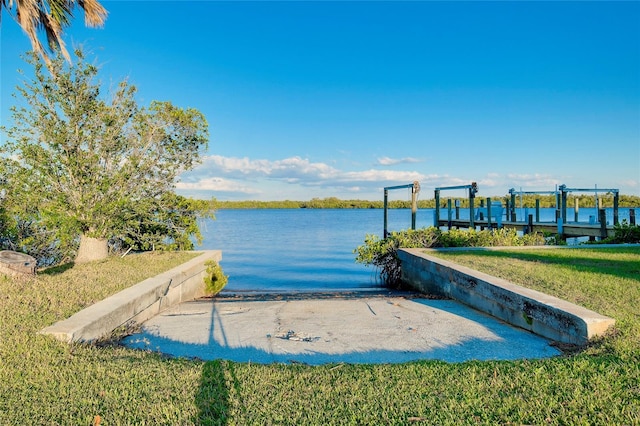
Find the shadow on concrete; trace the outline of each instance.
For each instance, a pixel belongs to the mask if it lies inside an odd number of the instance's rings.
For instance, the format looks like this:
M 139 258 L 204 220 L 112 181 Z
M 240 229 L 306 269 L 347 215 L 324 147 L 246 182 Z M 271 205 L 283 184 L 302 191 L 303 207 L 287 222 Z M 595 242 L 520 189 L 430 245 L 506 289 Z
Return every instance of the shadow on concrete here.
M 205 312 L 203 303 L 192 305 L 192 310 L 187 313 L 167 313 L 159 321 L 173 321 L 170 325 L 146 324 L 141 333 L 128 336 L 123 343 L 128 347 L 158 352 L 173 356 L 209 360 L 223 359 L 237 362 L 270 363 L 302 363 L 312 365 L 340 363 L 399 363 L 420 360 L 442 360 L 448 362 L 462 362 L 472 360 L 508 360 L 551 357 L 561 354 L 547 340 L 450 300 L 411 299 L 423 306 L 440 318 L 447 316 L 443 323 L 418 324 L 410 320 L 404 328 L 398 328 L 398 336 L 375 335 L 375 326 L 367 329 L 359 336 L 353 329 L 370 320 L 364 319 L 356 325 L 331 323 L 328 333 L 335 340 L 324 342 L 325 336 L 318 342 L 290 342 L 272 335 L 261 328 L 259 313 L 247 319 L 248 323 L 238 323 L 231 327 L 225 327 L 223 317 L 231 317 L 233 313 L 220 311 L 230 306 L 236 306 L 235 302 L 210 303 L 209 312 Z M 208 335 L 188 336 L 188 328 L 199 329 L 203 327 L 202 322 L 209 314 Z M 398 349 L 387 349 L 393 345 L 392 338 L 396 338 L 399 342 L 415 340 L 415 345 L 408 345 Z M 337 344 L 341 333 L 358 339 L 352 347 L 344 344 L 344 339 Z M 286 304 L 294 302 L 272 302 Z M 301 331 L 307 330 L 301 325 Z

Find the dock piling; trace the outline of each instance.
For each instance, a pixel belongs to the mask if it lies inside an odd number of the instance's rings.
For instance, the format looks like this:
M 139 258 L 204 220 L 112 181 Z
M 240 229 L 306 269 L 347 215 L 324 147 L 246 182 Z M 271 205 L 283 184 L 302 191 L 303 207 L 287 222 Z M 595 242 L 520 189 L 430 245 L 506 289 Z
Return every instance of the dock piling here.
M 604 208 L 600 208 L 598 212 L 599 212 L 600 231 L 601 235 L 601 239 L 603 239 L 607 238 L 607 228 L 606 215 L 606 211 Z

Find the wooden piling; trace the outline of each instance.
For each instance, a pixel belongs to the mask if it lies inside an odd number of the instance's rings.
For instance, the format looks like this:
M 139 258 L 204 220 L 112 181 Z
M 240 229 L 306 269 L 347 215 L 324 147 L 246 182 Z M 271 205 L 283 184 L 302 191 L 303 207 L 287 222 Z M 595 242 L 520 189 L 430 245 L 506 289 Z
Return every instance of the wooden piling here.
M 564 228 L 564 222 L 562 218 L 560 213 L 557 211 L 556 210 L 557 216 L 557 232 L 559 236 L 561 239 L 565 239 L 564 235 L 564 231 L 563 226 Z
M 470 228 L 471 228 L 475 229 L 474 216 L 474 200 L 475 196 L 473 193 L 473 191 L 469 191 L 469 200 L 470 220 Z
M 435 189 L 434 194 L 435 207 L 434 218 L 434 225 L 437 229 L 439 226 L 439 221 L 440 217 L 439 213 L 440 209 L 440 191 L 439 189 Z
M 383 202 L 384 206 L 384 214 L 383 233 L 383 238 L 387 239 L 388 231 L 388 191 L 385 187 L 384 192 L 384 198 Z
M 607 238 L 607 232 L 606 215 L 606 211 L 604 208 L 600 208 L 602 209 L 599 209 L 599 215 L 600 227 L 601 239 L 603 239 Z
M 419 190 L 420 187 L 418 182 L 414 181 L 413 183 L 411 201 L 411 208 L 412 212 L 411 217 L 411 229 L 414 230 L 416 229 L 417 207 L 417 198 Z

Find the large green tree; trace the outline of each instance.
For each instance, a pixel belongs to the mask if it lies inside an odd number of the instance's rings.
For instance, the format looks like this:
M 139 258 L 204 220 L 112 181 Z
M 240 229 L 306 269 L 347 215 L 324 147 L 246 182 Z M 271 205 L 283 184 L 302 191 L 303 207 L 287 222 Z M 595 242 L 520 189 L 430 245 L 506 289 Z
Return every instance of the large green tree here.
M 145 249 L 154 247 L 189 248 L 192 237 L 199 237 L 196 217 L 204 210 L 205 204 L 187 200 L 175 194 L 174 190 L 179 174 L 194 167 L 208 143 L 208 126 L 204 116 L 196 109 L 175 107 L 169 102 L 152 102 L 148 108 L 139 107 L 135 99 L 135 87 L 123 81 L 104 97 L 97 79 L 98 68 L 87 61 L 83 52 L 78 49 L 76 65 L 69 64 L 59 54 L 51 61 L 49 73 L 35 52 L 26 58 L 34 68 L 34 76 L 17 89 L 24 106 L 12 108 L 13 126 L 5 129 L 8 139 L 2 147 L 1 170 L 8 189 L 6 206 L 17 216 L 30 212 L 29 221 L 56 233 L 54 240 L 63 243 L 80 239 L 77 261 L 93 259 L 92 252 L 97 252 L 99 257 L 106 255 L 107 240 L 117 240 L 123 244 Z
M 48 62 L 49 58 L 45 49 L 39 38 L 39 32 L 44 32 L 49 49 L 53 51 L 59 50 L 68 60 L 70 59 L 62 39 L 62 35 L 64 28 L 70 25 L 76 6 L 82 9 L 85 15 L 85 25 L 91 27 L 101 27 L 106 19 L 107 11 L 97 0 L 0 0 L 0 19 L 4 9 L 24 30 L 31 42 L 33 50 L 41 55 Z

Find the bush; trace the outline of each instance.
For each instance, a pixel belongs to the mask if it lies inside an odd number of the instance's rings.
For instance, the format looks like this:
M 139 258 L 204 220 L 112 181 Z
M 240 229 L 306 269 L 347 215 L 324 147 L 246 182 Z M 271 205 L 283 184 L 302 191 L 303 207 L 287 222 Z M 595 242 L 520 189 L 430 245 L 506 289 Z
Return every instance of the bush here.
M 544 235 L 536 233 L 518 236 L 517 231 L 513 229 L 502 228 L 495 230 L 486 230 L 478 231 L 474 229 L 464 230 L 454 229 L 447 231 L 442 231 L 435 227 L 429 227 L 416 230 L 410 230 L 391 232 L 384 240 L 375 235 L 366 235 L 364 244 L 355 249 L 357 263 L 368 265 L 374 265 L 379 271 L 380 278 L 389 287 L 397 288 L 401 287 L 401 265 L 396 251 L 400 248 L 472 247 L 503 246 L 522 246 L 545 245 L 546 241 Z
M 78 248 L 79 238 L 75 238 L 72 233 L 60 235 L 40 223 L 37 216 L 27 214 L 11 216 L 7 215 L 0 219 L 0 250 L 9 250 L 21 252 L 34 257 L 37 261 L 38 267 L 46 267 L 71 261 L 75 256 Z
M 228 281 L 228 276 L 224 274 L 222 269 L 218 263 L 214 261 L 210 260 L 205 263 L 207 267 L 206 272 L 204 279 L 205 287 L 205 291 L 207 295 L 214 296 L 220 292 L 224 288 Z
M 640 226 L 629 224 L 626 219 L 614 226 L 614 236 L 601 239 L 597 241 L 589 241 L 584 244 L 591 244 L 595 245 L 600 244 L 635 244 L 640 243 Z
M 364 244 L 355 249 L 353 253 L 357 253 L 356 262 L 374 266 L 379 269 L 381 279 L 388 286 L 396 286 L 400 283 L 401 275 L 400 263 L 397 257 L 397 248 L 406 248 L 434 247 L 441 237 L 442 232 L 438 229 L 434 227 L 431 227 L 418 230 L 409 230 L 397 232 L 391 232 L 387 238 L 381 239 L 376 235 L 370 234 L 366 235 Z

